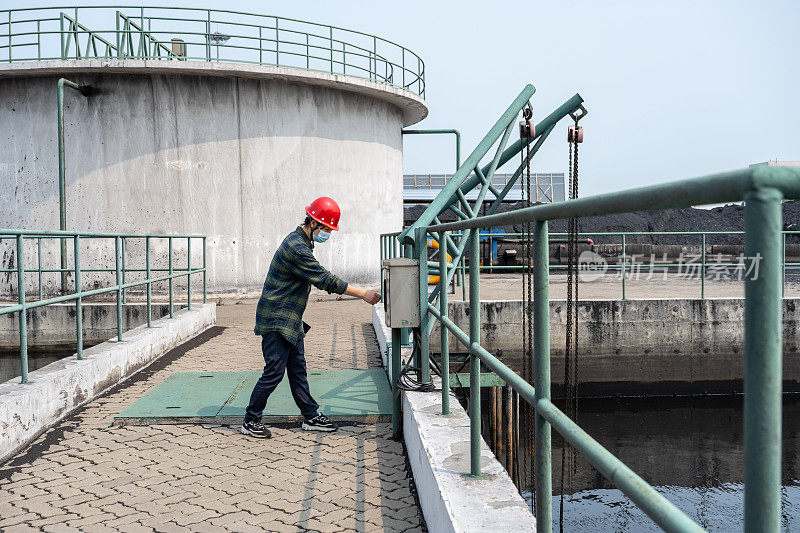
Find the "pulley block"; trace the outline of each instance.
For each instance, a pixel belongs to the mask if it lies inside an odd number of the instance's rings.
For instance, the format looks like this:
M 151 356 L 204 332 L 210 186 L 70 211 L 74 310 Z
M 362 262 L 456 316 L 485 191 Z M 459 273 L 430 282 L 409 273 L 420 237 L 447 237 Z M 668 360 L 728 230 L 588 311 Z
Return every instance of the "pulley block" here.
M 571 125 L 568 129 L 568 142 L 573 143 L 573 142 L 582 143 L 583 141 L 583 130 L 582 126 L 577 126 Z
M 532 121 L 528 120 L 524 120 L 519 122 L 520 134 L 520 139 L 533 139 L 535 136 L 535 125 Z

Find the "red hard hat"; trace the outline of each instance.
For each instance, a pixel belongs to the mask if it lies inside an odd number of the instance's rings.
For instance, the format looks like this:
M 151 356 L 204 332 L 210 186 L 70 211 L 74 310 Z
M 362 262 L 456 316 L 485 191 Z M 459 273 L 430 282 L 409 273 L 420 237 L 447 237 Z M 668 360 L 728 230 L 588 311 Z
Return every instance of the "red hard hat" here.
M 305 208 L 306 213 L 314 220 L 333 230 L 338 230 L 338 222 L 340 218 L 341 211 L 337 203 L 331 198 L 322 196 L 318 198 Z

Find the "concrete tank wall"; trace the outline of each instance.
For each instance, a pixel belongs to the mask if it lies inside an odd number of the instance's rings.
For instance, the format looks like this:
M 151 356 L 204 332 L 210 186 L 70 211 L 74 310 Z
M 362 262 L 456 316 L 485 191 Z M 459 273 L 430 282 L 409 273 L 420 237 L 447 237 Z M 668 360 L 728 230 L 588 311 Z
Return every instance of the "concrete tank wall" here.
M 68 73 L 71 80 L 94 87 L 100 93 L 87 99 L 66 88 L 67 222 L 68 230 L 124 232 L 199 233 L 208 235 L 208 291 L 220 293 L 259 292 L 275 249 L 303 218 L 303 206 L 319 195 L 335 197 L 342 209 L 341 231 L 315 250 L 320 261 L 346 280 L 373 285 L 378 279 L 379 234 L 402 227 L 402 126 L 409 120 L 407 111 L 387 100 L 347 90 L 346 82 L 335 87 L 294 81 L 274 76 L 244 78 L 233 75 L 183 75 L 144 68 L 119 71 L 98 69 Z M 58 229 L 56 74 L 23 75 L 19 72 L 0 79 L 0 228 Z M 113 242 L 87 244 L 83 267 L 113 264 Z M 0 243 L 1 268 L 14 268 L 13 243 Z M 154 242 L 153 268 L 166 266 L 166 242 Z M 129 255 L 143 265 L 143 241 L 129 243 Z M 51 244 L 44 253 L 47 265 L 57 266 L 57 244 Z M 56 289 L 57 275 L 46 276 L 47 289 Z M 193 264 L 200 263 L 199 242 L 194 242 Z M 32 244 L 26 251 L 26 262 L 37 258 Z M 112 278 L 89 275 L 86 285 Z M 9 276 L 2 276 L 0 283 L 10 290 Z

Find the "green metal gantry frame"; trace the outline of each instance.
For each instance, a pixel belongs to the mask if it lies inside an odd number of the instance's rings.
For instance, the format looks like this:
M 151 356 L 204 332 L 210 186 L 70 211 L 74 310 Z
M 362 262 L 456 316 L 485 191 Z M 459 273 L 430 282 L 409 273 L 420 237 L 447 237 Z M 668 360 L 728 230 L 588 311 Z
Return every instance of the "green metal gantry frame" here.
M 470 476 L 481 475 L 480 366 L 481 362 L 513 388 L 535 411 L 535 492 L 537 532 L 552 531 L 552 485 L 551 428 L 556 430 L 589 460 L 592 465 L 624 493 L 664 530 L 672 532 L 702 532 L 702 528 L 583 430 L 552 403 L 550 393 L 550 340 L 548 220 L 688 207 L 700 204 L 745 201 L 745 255 L 750 266 L 745 277 L 745 391 L 744 396 L 745 478 L 744 515 L 746 533 L 780 531 L 781 495 L 782 256 L 783 246 L 781 200 L 800 199 L 800 169 L 760 167 L 522 209 L 500 214 L 492 214 L 507 190 L 495 192 L 497 198 L 487 216 L 475 216 L 490 185 L 492 172 L 520 151 L 520 141 L 503 151 L 517 115 L 534 91 L 527 86 L 418 221 L 397 236 L 399 241 L 383 244 L 390 254 L 396 253 L 397 244 L 413 245 L 413 257 L 420 259 L 420 320 L 418 352 L 421 381 L 430 380 L 428 339 L 433 322 L 442 324 L 442 369 L 449 373 L 448 332 L 470 352 Z M 480 268 L 470 269 L 469 332 L 462 331 L 448 316 L 446 289 L 468 244 L 471 265 L 479 265 L 479 229 L 523 223 L 533 224 L 533 266 L 534 384 L 530 384 L 480 345 Z M 541 122 L 533 155 L 559 119 L 580 109 L 582 101 L 578 94 Z M 449 263 L 441 252 L 437 263 L 427 261 L 426 239 L 430 235 L 445 243 L 454 257 Z M 399 331 L 393 330 L 391 356 L 394 380 L 400 375 Z M 499 138 L 499 146 L 491 164 L 480 169 L 479 161 Z M 449 379 L 442 379 L 442 415 L 449 412 Z M 427 289 L 428 271 L 440 273 L 440 284 L 429 297 Z M 465 192 L 482 183 L 478 198 L 471 208 L 463 197 Z M 437 216 L 449 208 L 462 220 L 441 224 Z M 460 231 L 457 243 L 447 233 Z M 394 382 L 395 403 L 401 391 Z M 521 164 L 510 184 L 523 172 Z M 395 432 L 400 431 L 400 421 L 395 419 Z

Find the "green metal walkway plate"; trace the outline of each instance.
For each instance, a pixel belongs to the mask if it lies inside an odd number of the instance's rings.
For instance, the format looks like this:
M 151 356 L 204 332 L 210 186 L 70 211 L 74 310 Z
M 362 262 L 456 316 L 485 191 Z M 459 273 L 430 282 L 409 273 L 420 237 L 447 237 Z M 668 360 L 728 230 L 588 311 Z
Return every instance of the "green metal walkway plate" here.
M 261 374 L 260 370 L 240 372 L 178 372 L 171 375 L 115 417 L 115 424 L 206 423 L 232 424 L 241 422 L 253 388 Z M 364 422 L 390 421 L 392 409 L 391 391 L 385 371 L 381 369 L 356 370 L 352 369 L 332 369 L 321 371 L 308 371 L 308 378 L 312 394 L 320 406 L 320 411 L 333 420 Z M 300 413 L 292 397 L 286 375 L 268 400 L 263 419 L 270 423 L 299 421 Z

